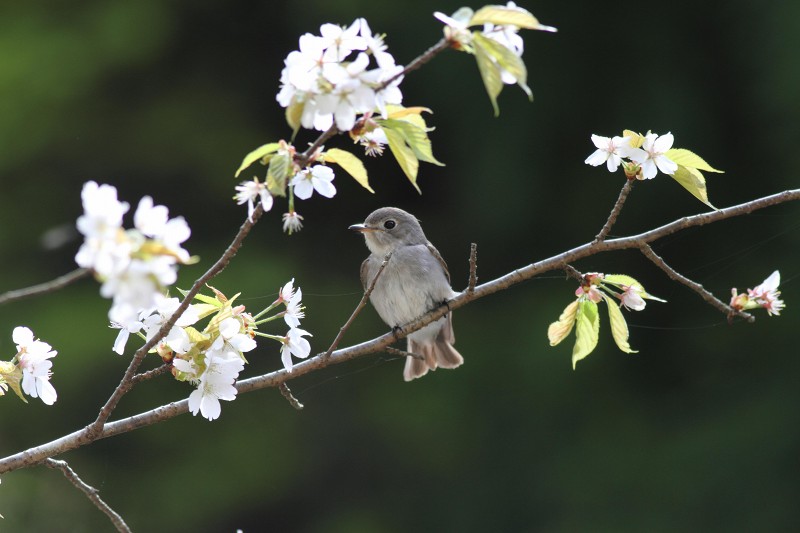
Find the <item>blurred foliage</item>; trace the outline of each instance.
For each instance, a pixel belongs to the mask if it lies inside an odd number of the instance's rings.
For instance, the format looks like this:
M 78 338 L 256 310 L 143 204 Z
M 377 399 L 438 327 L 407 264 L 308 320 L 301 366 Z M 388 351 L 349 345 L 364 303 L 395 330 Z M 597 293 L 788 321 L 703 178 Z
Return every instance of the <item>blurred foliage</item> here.
M 620 353 L 605 329 L 596 352 L 572 372 L 569 345 L 549 348 L 545 330 L 572 297 L 576 285 L 556 273 L 470 305 L 455 314 L 458 347 L 468 364 L 405 385 L 400 362 L 387 356 L 370 357 L 296 380 L 289 385 L 307 409 L 297 413 L 274 391 L 262 391 L 223 405 L 222 418 L 214 423 L 190 415 L 68 453 L 64 457 L 138 531 L 295 531 L 302 532 L 791 530 L 800 519 L 797 507 L 800 390 L 797 386 L 798 206 L 785 206 L 669 237 L 655 246 L 666 261 L 725 300 L 731 287 L 754 286 L 777 267 L 784 277 L 785 316 L 728 326 L 723 317 L 634 252 L 600 256 L 576 265 L 580 270 L 630 273 L 669 304 L 650 303 L 644 313 L 628 316 L 636 356 Z M 367 248 L 345 228 L 381 205 L 397 205 L 415 213 L 449 263 L 456 289 L 467 284 L 469 242 L 479 244 L 479 277 L 484 281 L 591 239 L 603 224 L 624 178 L 582 164 L 592 149 L 589 134 L 613 135 L 625 128 L 675 133 L 676 145 L 693 148 L 726 174 L 707 176 L 711 199 L 719 208 L 798 185 L 793 153 L 800 118 L 799 3 L 743 1 L 628 5 L 581 0 L 570 3 L 521 2 L 544 23 L 558 27 L 559 34 L 525 33 L 528 82 L 537 98 L 531 105 L 521 90 L 504 90 L 496 119 L 471 57 L 449 51 L 404 82 L 405 105 L 430 106 L 434 153 L 447 167 L 423 166 L 417 195 L 390 157 L 367 161 L 374 196 L 339 171 L 336 198 L 299 203 L 306 229 L 288 238 L 280 230 L 280 203 L 262 219 L 229 269 L 213 283 L 255 308 L 268 303 L 291 276 L 303 289 L 315 349 L 324 350 L 361 296 L 357 270 Z M 80 184 L 90 179 L 113 184 L 133 206 L 144 193 L 188 219 L 194 234 L 187 247 L 202 263 L 182 270 L 179 286 L 186 287 L 223 251 L 246 214 L 232 202 L 234 172 L 247 151 L 290 134 L 275 99 L 283 59 L 303 32 L 316 32 L 321 23 L 367 18 L 401 64 L 409 61 L 442 35 L 432 10 L 452 13 L 461 3 L 296 0 L 292 2 L 215 1 L 53 2 L 5 2 L 0 8 L 0 280 L 0 292 L 41 282 L 73 269 Z M 1 399 L 0 454 L 7 455 L 73 431 L 91 421 L 128 361 L 110 352 L 115 332 L 105 328 L 108 302 L 99 298 L 97 285 L 87 280 L 58 294 L 0 307 L 0 349 L 9 354 L 13 326 L 24 324 L 59 350 L 53 381 L 60 395 L 54 407 Z M 39 467 L 4 475 L 0 493 L 2 531 L 110 531 L 107 520 L 56 472 Z M 613 233 L 622 236 L 704 210 L 704 206 L 667 178 L 636 186 Z M 164 379 L 142 385 L 119 405 L 119 417 L 189 396 L 189 386 Z M 370 338 L 387 329 L 369 308 L 345 338 L 347 344 Z M 266 344 L 250 357 L 252 374 L 279 367 L 278 347 Z M 327 145 L 350 148 L 350 140 L 339 137 Z M 314 138 L 301 131 L 298 147 Z

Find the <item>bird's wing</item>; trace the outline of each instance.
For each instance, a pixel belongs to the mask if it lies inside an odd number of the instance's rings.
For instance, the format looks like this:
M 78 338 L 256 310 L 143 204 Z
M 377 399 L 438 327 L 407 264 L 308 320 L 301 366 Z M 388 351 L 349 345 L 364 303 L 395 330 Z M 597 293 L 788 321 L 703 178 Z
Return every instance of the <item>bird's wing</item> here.
M 369 257 L 363 261 L 360 268 L 360 277 L 363 288 L 366 292 L 371 281 L 369 274 L 369 267 L 370 257 Z
M 426 245 L 428 249 L 434 257 L 439 262 L 443 269 L 448 282 L 450 282 L 450 277 L 448 268 L 446 263 L 436 248 L 429 242 L 427 242 Z

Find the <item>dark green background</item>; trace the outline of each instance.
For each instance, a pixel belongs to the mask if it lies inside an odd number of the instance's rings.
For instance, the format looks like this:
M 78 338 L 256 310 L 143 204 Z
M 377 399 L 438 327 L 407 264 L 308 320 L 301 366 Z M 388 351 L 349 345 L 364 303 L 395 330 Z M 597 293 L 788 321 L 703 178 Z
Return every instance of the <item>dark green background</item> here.
M 615 349 L 604 316 L 599 348 L 573 372 L 570 363 L 571 341 L 550 349 L 545 330 L 572 298 L 575 284 L 556 272 L 475 303 L 454 313 L 459 348 L 467 364 L 406 385 L 399 360 L 375 355 L 293 381 L 290 386 L 307 408 L 297 413 L 272 389 L 224 403 L 222 417 L 214 423 L 190 415 L 68 453 L 64 457 L 138 531 L 260 531 L 337 532 L 464 531 L 778 531 L 796 528 L 799 466 L 797 316 L 798 207 L 792 204 L 672 236 L 655 246 L 666 261 L 726 301 L 731 287 L 752 287 L 779 267 L 787 306 L 784 316 L 728 326 L 723 316 L 633 252 L 607 254 L 574 265 L 581 270 L 629 273 L 669 304 L 650 303 L 644 313 L 628 314 L 635 356 Z M 260 221 L 234 262 L 213 284 L 256 309 L 271 302 L 278 287 L 293 276 L 303 289 L 314 351 L 326 348 L 361 296 L 357 270 L 367 248 L 345 228 L 381 205 L 397 205 L 415 213 L 447 261 L 457 290 L 467 284 L 469 242 L 478 242 L 482 282 L 587 241 L 600 229 L 622 185 L 622 176 L 586 166 L 591 134 L 613 135 L 625 128 L 675 133 L 676 146 L 694 149 L 726 174 L 708 176 L 711 201 L 723 207 L 797 186 L 797 124 L 800 119 L 800 4 L 791 2 L 723 2 L 617 3 L 587 1 L 522 3 L 559 34 L 524 33 L 533 104 L 514 86 L 503 90 L 500 117 L 494 119 L 472 57 L 449 51 L 403 83 L 405 104 L 431 107 L 435 154 L 447 167 L 421 166 L 419 197 L 390 158 L 367 161 L 375 196 L 338 171 L 336 197 L 298 203 L 307 227 L 290 238 L 280 231 L 281 202 Z M 411 1 L 139 2 L 5 2 L 0 12 L 0 292 L 37 283 L 70 271 L 79 242 L 70 230 L 80 212 L 79 186 L 90 179 L 113 184 L 132 206 L 146 193 L 188 220 L 194 233 L 186 247 L 203 261 L 181 270 L 180 286 L 187 287 L 226 247 L 246 213 L 232 202 L 235 170 L 245 152 L 290 134 L 275 99 L 282 62 L 303 32 L 316 33 L 320 24 L 366 17 L 374 31 L 385 32 L 396 60 L 405 64 L 442 36 L 432 10 L 453 12 L 460 3 Z M 0 398 L 0 454 L 7 455 L 73 431 L 89 422 L 115 386 L 129 359 L 110 352 L 115 332 L 105 327 L 109 302 L 100 298 L 96 282 L 84 281 L 60 293 L 0 307 L 0 351 L 12 356 L 11 329 L 24 324 L 58 349 L 53 380 L 60 397 L 53 407 Z M 106 531 L 111 525 L 59 473 L 38 467 L 3 475 L 0 489 L 2 531 Z M 635 188 L 612 234 L 629 235 L 707 208 L 661 174 Z M 121 402 L 116 418 L 189 396 L 191 387 L 165 378 L 141 386 Z M 277 345 L 265 342 L 249 356 L 248 377 L 280 367 Z M 343 340 L 354 344 L 387 331 L 369 308 Z M 327 146 L 351 147 L 343 136 Z M 303 131 L 298 147 L 314 138 Z

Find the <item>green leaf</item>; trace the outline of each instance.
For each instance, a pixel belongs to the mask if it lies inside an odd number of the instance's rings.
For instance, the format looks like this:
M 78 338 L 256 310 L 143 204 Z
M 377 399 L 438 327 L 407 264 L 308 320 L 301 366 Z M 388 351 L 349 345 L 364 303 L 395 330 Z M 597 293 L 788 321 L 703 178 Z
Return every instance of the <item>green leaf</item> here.
M 637 353 L 637 351 L 632 349 L 628 342 L 629 333 L 626 321 L 622 312 L 614 299 L 606 294 L 602 294 L 605 300 L 607 305 L 611 330 L 615 342 L 621 351 L 628 353 Z
M 370 192 L 374 194 L 374 190 L 369 186 L 367 171 L 361 160 L 351 153 L 340 149 L 332 148 L 323 153 L 324 162 L 334 163 L 339 165 L 361 185 Z
M 686 149 L 674 148 L 667 150 L 664 155 L 679 165 L 690 168 L 718 173 L 723 173 L 725 172 L 712 167 L 698 155 Z
M 634 278 L 630 276 L 622 274 L 605 274 L 602 280 L 618 287 L 625 286 L 636 286 L 641 287 L 641 284 Z
M 406 144 L 404 138 L 401 133 L 384 127 L 384 131 L 391 151 L 401 168 L 416 190 L 421 194 L 421 191 L 416 182 L 419 164 L 419 162 L 413 151 Z
M 705 179 L 701 173 L 695 168 L 688 167 L 678 164 L 678 169 L 671 177 L 688 191 L 702 202 L 711 208 L 716 209 L 709 201 L 708 196 Z
M 202 343 L 208 340 L 209 336 L 199 331 L 195 328 L 191 326 L 187 326 L 183 328 L 187 334 L 192 344 Z
M 193 304 L 192 306 L 197 313 L 200 320 L 218 311 L 219 309 L 219 302 L 217 305 L 211 304 Z
M 269 192 L 274 196 L 286 196 L 286 183 L 291 167 L 290 162 L 290 158 L 288 154 L 280 154 L 272 157 L 269 162 L 266 185 Z
M 573 328 L 575 323 L 578 306 L 578 300 L 575 300 L 568 305 L 561 314 L 556 322 L 551 323 L 547 332 L 548 338 L 551 346 L 555 346 L 565 339 L 569 335 Z
M 481 25 L 487 23 L 491 23 L 497 25 L 513 25 L 522 28 L 535 30 L 549 27 L 541 25 L 536 17 L 526 10 L 518 7 L 513 8 L 497 5 L 487 5 L 475 12 L 469 22 L 468 26 Z
M 375 121 L 385 130 L 392 130 L 400 133 L 405 143 L 413 152 L 417 159 L 440 166 L 445 166 L 433 156 L 431 142 L 427 135 L 426 127 L 424 121 L 419 115 L 407 116 L 408 120 L 398 119 L 379 119 Z
M 597 304 L 589 300 L 580 300 L 576 320 L 576 341 L 573 350 L 572 358 L 573 370 L 576 366 L 576 363 L 586 357 L 593 351 L 597 344 L 599 335 L 599 316 Z
M 243 160 L 239 168 L 235 173 L 235 177 L 238 177 L 242 171 L 257 161 L 265 158 L 265 157 L 275 153 L 279 147 L 279 143 L 268 143 L 263 145 L 247 154 Z
M 499 116 L 499 107 L 497 103 L 497 98 L 502 90 L 503 84 L 501 77 L 500 68 L 492 59 L 492 57 L 479 40 L 473 40 L 474 45 L 473 49 L 479 71 L 488 95 L 492 104 L 495 116 Z
M 517 83 L 525 92 L 531 101 L 533 100 L 532 92 L 526 84 L 527 80 L 527 70 L 522 59 L 511 50 L 500 43 L 476 31 L 473 34 L 473 42 L 477 42 L 479 48 L 483 48 L 486 52 L 494 58 L 501 68 L 509 73 L 513 76 Z
M 28 403 L 21 389 L 20 382 L 22 378 L 22 370 L 17 366 L 3 360 L 0 364 L 0 384 L 7 384 L 11 389 L 24 403 Z M 2 389 L 0 389 L 0 397 L 2 394 Z

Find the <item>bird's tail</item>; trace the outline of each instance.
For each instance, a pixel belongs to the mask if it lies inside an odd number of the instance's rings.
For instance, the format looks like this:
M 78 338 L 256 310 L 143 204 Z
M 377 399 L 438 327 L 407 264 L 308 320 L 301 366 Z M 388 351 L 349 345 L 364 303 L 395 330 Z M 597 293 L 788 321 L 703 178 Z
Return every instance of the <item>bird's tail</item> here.
M 409 381 L 425 375 L 430 370 L 434 370 L 438 367 L 452 369 L 461 365 L 464 361 L 462 356 L 452 345 L 455 341 L 452 325 L 452 314 L 448 314 L 446 321 L 436 337 L 432 341 L 424 342 L 413 341 L 409 336 L 407 351 L 422 357 L 422 359 L 408 356 L 404 370 L 404 380 Z

